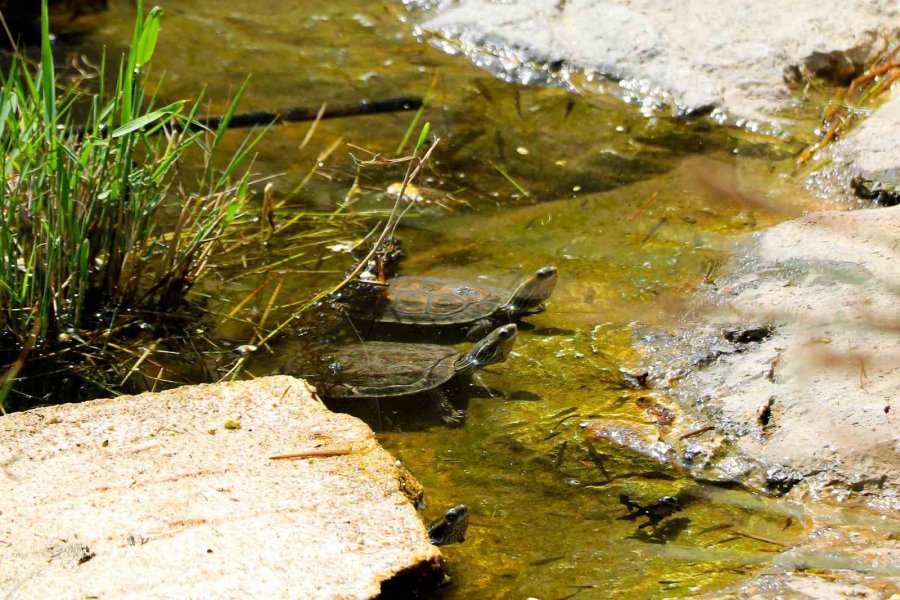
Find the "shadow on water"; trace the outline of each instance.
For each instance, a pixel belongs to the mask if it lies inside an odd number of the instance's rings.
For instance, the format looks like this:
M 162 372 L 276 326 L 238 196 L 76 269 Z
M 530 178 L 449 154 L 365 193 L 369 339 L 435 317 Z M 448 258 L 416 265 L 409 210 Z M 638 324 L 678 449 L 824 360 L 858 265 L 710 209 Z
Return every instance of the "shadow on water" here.
M 784 202 L 811 207 L 802 190 L 785 182 L 785 146 L 684 120 L 646 119 L 637 108 L 606 97 L 575 95 L 559 89 L 535 89 L 494 80 L 459 56 L 446 55 L 413 39 L 408 15 L 398 3 L 375 4 L 354 0 L 336 0 L 326 4 L 257 0 L 252 4 L 226 0 L 159 0 L 166 12 L 156 68 L 167 71 L 165 95 L 188 98 L 206 85 L 214 114 L 252 70 L 243 109 L 258 110 L 424 93 L 436 82 L 425 118 L 442 141 L 422 184 L 443 199 L 455 197 L 451 212 L 429 205 L 413 210 L 399 231 L 408 254 L 402 273 L 450 277 L 503 287 L 544 265 L 557 265 L 561 279 L 545 312 L 524 318 L 510 358 L 446 389 L 453 405 L 467 414 L 464 427 L 445 427 L 429 398 L 352 400 L 331 406 L 358 416 L 380 431 L 379 439 L 427 488 L 425 521 L 443 507 L 467 503 L 472 517 L 466 544 L 445 547 L 454 582 L 437 594 L 443 598 L 527 597 L 554 598 L 661 597 L 714 591 L 770 563 L 772 555 L 808 534 L 808 522 L 798 517 L 785 527 L 791 508 L 775 500 L 743 501 L 752 496 L 701 494 L 652 528 L 619 518 L 629 513 L 618 499 L 623 493 L 645 504 L 666 496 L 686 497 L 697 485 L 678 471 L 629 449 L 585 444 L 591 420 L 613 429 L 647 432 L 649 448 L 660 441 L 665 423 L 637 398 L 653 393 L 628 384 L 622 372 L 639 374 L 639 360 L 631 345 L 647 323 L 666 325 L 682 311 L 687 296 L 714 279 L 710 265 L 727 259 L 738 238 L 784 219 L 783 214 L 724 201 L 713 204 L 691 184 L 693 173 L 705 166 L 686 159 L 696 154 L 733 171 L 743 187 L 770 193 L 777 183 Z M 346 142 L 392 156 L 410 121 L 408 113 L 321 122 L 309 144 L 301 147 L 307 126 L 281 125 L 266 138 L 254 167 L 261 175 L 284 174 L 277 185 L 289 190 L 302 181 L 324 147 L 339 141 L 338 150 L 319 164 L 319 174 L 290 205 L 299 211 L 340 206 L 356 174 Z M 352 329 L 343 319 L 315 316 L 293 327 L 249 365 L 252 375 L 279 372 L 291 357 L 316 357 L 316 344 L 357 341 L 358 337 L 453 345 L 460 351 L 470 347 L 462 331 Z M 113 0 L 103 24 L 80 51 L 95 53 L 101 44 L 124 44 L 132 18 L 129 1 Z M 402 177 L 397 170 L 365 172 L 357 209 L 389 208 L 392 201 L 383 191 Z M 283 298 L 306 297 L 335 278 L 300 274 L 285 279 Z M 225 315 L 252 290 L 223 287 L 210 292 L 209 310 Z M 235 346 L 246 342 L 247 326 L 231 323 L 209 333 Z M 238 317 L 265 313 L 267 297 L 242 305 Z M 334 273 L 346 272 L 347 264 L 331 266 Z

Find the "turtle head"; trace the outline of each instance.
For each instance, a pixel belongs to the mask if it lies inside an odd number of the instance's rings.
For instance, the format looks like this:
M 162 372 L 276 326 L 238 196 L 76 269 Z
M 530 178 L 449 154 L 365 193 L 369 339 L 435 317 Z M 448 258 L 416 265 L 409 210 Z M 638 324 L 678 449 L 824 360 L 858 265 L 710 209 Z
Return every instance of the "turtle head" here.
M 506 312 L 513 314 L 539 310 L 541 306 L 551 295 L 557 282 L 557 268 L 553 266 L 546 266 L 539 269 L 532 275 L 520 283 L 511 295 L 504 308 Z
M 681 506 L 680 503 L 676 497 L 668 496 L 664 496 L 659 499 L 659 504 L 667 506 L 674 510 L 681 510 Z
M 515 324 L 506 324 L 495 329 L 473 347 L 470 352 L 460 357 L 455 364 L 455 371 L 461 375 L 468 375 L 479 369 L 489 365 L 505 361 L 513 346 L 517 333 L 517 328 Z
M 432 522 L 427 528 L 431 542 L 435 545 L 443 545 L 455 543 L 460 543 L 465 540 L 468 524 L 469 514 L 467 508 L 463 503 L 448 509 L 443 516 Z
M 449 509 L 445 512 L 444 517 L 449 523 L 456 524 L 461 523 L 468 518 L 468 513 L 466 505 L 460 504 Z

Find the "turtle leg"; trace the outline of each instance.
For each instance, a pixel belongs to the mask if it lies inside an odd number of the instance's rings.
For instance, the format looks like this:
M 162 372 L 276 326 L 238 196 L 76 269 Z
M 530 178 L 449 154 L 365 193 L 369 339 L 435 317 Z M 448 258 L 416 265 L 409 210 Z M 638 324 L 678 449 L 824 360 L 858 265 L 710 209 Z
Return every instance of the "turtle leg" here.
M 440 388 L 432 390 L 429 394 L 436 404 L 439 416 L 444 424 L 451 427 L 462 427 L 465 423 L 466 416 L 464 411 L 456 409 L 450 402 L 447 396 Z

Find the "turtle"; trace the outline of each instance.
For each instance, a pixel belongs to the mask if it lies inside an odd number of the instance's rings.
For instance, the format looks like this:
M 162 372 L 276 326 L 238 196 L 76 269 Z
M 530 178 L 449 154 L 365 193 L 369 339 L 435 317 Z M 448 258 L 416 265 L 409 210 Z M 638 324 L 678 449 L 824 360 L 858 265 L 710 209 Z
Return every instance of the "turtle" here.
M 650 527 L 656 528 L 662 520 L 670 516 L 674 513 L 682 510 L 681 504 L 676 497 L 670 496 L 663 496 L 653 503 L 646 505 L 642 505 L 625 494 L 619 494 L 619 501 L 629 510 L 629 514 L 619 518 L 622 520 L 634 520 L 642 515 L 649 520 L 639 525 L 639 529 Z
M 468 525 L 469 514 L 467 508 L 464 504 L 460 504 L 449 509 L 440 517 L 431 522 L 427 527 L 427 532 L 429 536 L 431 543 L 438 546 L 455 543 L 460 543 L 464 541 Z
M 389 236 L 382 240 L 364 241 L 351 250 L 351 254 L 357 261 L 343 277 L 348 283 L 329 295 L 327 304 L 333 307 L 345 307 L 349 305 L 367 305 L 383 301 L 387 287 L 385 279 L 396 275 L 399 265 L 406 256 L 402 241 L 395 237 Z M 341 309 L 341 314 L 346 311 Z
M 406 256 L 402 240 L 393 236 L 387 236 L 382 240 L 367 240 L 355 246 L 351 251 L 352 257 L 358 261 L 369 260 L 363 267 L 363 271 L 373 277 L 382 279 L 386 277 L 394 277 L 400 264 Z
M 437 400 L 445 422 L 452 425 L 462 425 L 463 415 L 452 407 L 439 387 L 456 376 L 468 376 L 483 367 L 505 361 L 513 346 L 517 331 L 516 324 L 506 324 L 495 329 L 472 347 L 468 353 L 462 354 L 451 347 L 431 344 L 412 344 L 389 342 L 366 342 L 352 344 L 324 353 L 316 364 L 308 366 L 288 361 L 284 369 L 285 374 L 304 377 L 314 384 L 323 398 L 340 399 L 353 399 L 399 397 L 422 393 L 427 393 Z
M 351 310 L 351 314 L 383 323 L 417 326 L 473 326 L 470 332 L 470 339 L 499 322 L 509 322 L 520 316 L 541 311 L 544 303 L 552 293 L 557 280 L 557 269 L 553 266 L 545 266 L 520 282 L 513 291 L 451 279 L 431 277 L 402 276 L 387 280 L 387 289 L 375 302 L 359 304 Z

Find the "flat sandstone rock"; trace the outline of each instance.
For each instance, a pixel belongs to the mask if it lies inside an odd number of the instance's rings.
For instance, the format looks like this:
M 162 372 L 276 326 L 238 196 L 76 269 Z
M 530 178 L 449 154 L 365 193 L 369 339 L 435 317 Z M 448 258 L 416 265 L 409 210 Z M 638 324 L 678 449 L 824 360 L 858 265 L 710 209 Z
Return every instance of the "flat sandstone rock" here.
M 0 417 L 0 594 L 5 598 L 167 597 L 174 598 L 367 598 L 377 596 L 386 580 L 404 588 L 432 585 L 442 579 L 443 562 L 439 550 L 430 544 L 422 522 L 404 492 L 415 494 L 416 483 L 376 441 L 370 429 L 356 418 L 327 411 L 302 380 L 284 376 L 228 384 L 188 386 L 170 391 L 42 408 Z M 274 461 L 270 457 L 318 451 L 339 455 Z

